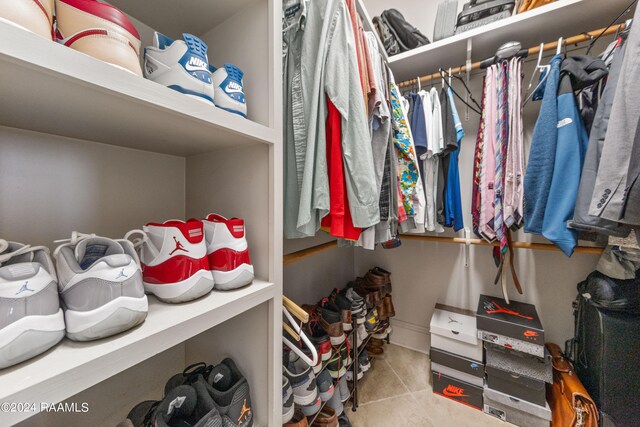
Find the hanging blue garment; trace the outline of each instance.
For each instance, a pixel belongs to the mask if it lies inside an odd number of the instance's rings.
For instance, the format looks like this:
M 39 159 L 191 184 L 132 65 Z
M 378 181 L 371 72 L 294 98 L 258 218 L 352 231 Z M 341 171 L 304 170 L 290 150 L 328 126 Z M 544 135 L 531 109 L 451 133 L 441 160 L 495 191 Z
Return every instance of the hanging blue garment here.
M 543 222 L 554 168 L 557 140 L 557 97 L 559 81 L 559 69 L 564 55 L 560 54 L 554 56 L 550 63 L 550 69 L 544 82 L 544 97 L 542 101 L 539 115 L 534 128 L 528 163 L 524 180 L 524 214 L 525 232 L 537 234 L 542 234 Z
M 458 231 L 464 228 L 460 187 L 459 164 L 460 143 L 465 134 L 455 105 L 453 91 L 449 87 L 448 93 L 453 119 L 455 126 L 456 134 L 457 148 L 449 154 L 450 158 L 449 163 L 445 196 L 446 211 L 445 225 L 449 227 L 453 227 L 454 231 Z

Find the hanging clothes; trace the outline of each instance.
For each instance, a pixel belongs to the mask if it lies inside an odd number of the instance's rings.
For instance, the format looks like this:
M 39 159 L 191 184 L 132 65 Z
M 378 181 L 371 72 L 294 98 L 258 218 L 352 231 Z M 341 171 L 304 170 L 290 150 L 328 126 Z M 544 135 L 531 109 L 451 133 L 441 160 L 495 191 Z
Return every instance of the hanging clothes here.
M 330 209 L 329 214 L 322 219 L 321 224 L 322 228 L 333 236 L 350 240 L 358 240 L 363 229 L 354 227 L 349 207 L 344 170 L 342 146 L 341 115 L 328 97 L 327 99 L 327 111 L 326 130 L 327 140 L 326 144 L 329 180 L 330 196 Z
M 365 104 L 367 108 L 368 116 L 370 118 L 376 106 L 381 101 L 379 96 L 374 74 L 373 65 L 366 38 L 362 20 L 356 9 L 356 0 L 346 0 L 346 4 L 349 11 L 349 16 L 353 31 L 360 75 L 361 83 L 365 100 Z
M 497 118 L 497 66 L 493 65 L 488 68 L 485 81 L 486 87 L 486 96 L 484 108 L 485 115 L 481 162 L 479 170 L 480 178 L 479 188 L 480 200 L 479 225 L 478 230 L 481 237 L 488 241 L 492 241 L 496 238 L 496 234 L 494 230 L 494 219 L 495 211 L 494 207 L 495 199 L 495 189 L 494 185 L 495 175 L 495 142 L 497 138 L 496 122 Z
M 496 95 L 497 99 L 496 108 L 496 136 L 494 148 L 495 156 L 494 197 L 494 222 L 493 229 L 500 244 L 500 252 L 504 255 L 507 248 L 507 227 L 504 221 L 503 214 L 503 203 L 505 180 L 506 158 L 508 143 L 508 107 L 507 103 L 508 99 L 508 63 L 504 61 L 497 65 L 496 86 Z
M 640 118 L 640 108 L 637 104 L 640 91 L 638 80 L 640 65 L 638 61 L 640 54 L 640 25 L 636 25 L 640 18 L 640 8 L 637 8 L 627 42 L 626 50 L 614 99 L 610 118 L 589 211 L 590 215 L 635 227 L 640 226 L 640 130 L 638 130 Z
M 460 186 L 459 167 L 459 155 L 461 147 L 461 142 L 465 134 L 455 104 L 453 90 L 448 87 L 448 94 L 455 131 L 456 148 L 450 154 L 446 188 L 445 193 L 445 200 L 446 226 L 451 227 L 456 232 L 464 228 Z
M 557 98 L 560 68 L 563 57 L 562 53 L 553 57 L 550 63 L 550 71 L 546 73 L 544 82 L 540 89 L 544 88 L 544 94 L 538 118 L 534 128 L 528 162 L 524 182 L 524 214 L 525 232 L 536 234 L 541 234 L 555 160 L 557 140 Z
M 483 80 L 483 86 L 481 101 L 481 115 L 476 139 L 476 143 L 474 153 L 472 191 L 471 209 L 472 221 L 472 228 L 475 235 L 481 238 L 480 227 L 481 197 L 480 189 L 482 169 L 482 161 L 485 139 L 485 133 L 487 110 L 486 112 L 487 82 L 486 75 Z
M 582 120 L 574 92 L 594 84 L 606 75 L 607 71 L 606 66 L 602 60 L 584 56 L 573 56 L 565 59 L 561 65 L 560 78 L 557 100 L 557 138 L 556 151 L 551 184 L 549 190 L 547 205 L 543 221 L 542 234 L 562 250 L 567 256 L 571 256 L 577 243 L 578 232 L 567 227 L 567 223 L 573 216 L 574 210 L 584 158 L 587 150 L 588 138 L 587 132 Z
M 440 156 L 444 148 L 444 142 L 442 118 L 442 111 L 438 92 L 434 87 L 422 97 L 425 114 L 425 119 L 427 126 L 427 139 L 428 143 L 427 152 L 424 157 L 423 166 L 425 176 L 423 178 L 426 203 L 426 208 L 425 227 L 426 231 L 434 231 L 440 234 L 445 229 L 437 222 L 438 176 L 440 172 Z
M 508 90 L 509 141 L 507 151 L 504 192 L 504 221 L 507 227 L 515 229 L 520 227 L 523 214 L 523 186 L 524 156 L 521 88 L 523 75 L 521 58 L 511 58 L 509 67 Z
M 625 40 L 621 39 L 620 44 L 614 52 L 606 85 L 600 99 L 598 108 L 595 114 L 581 177 L 580 184 L 575 206 L 573 220 L 569 221 L 568 226 L 580 232 L 595 233 L 623 237 L 629 234 L 630 230 L 628 226 L 596 216 L 589 215 L 589 207 L 592 197 L 601 156 L 613 104 L 614 97 L 618 83 L 623 59 L 625 54 Z
M 443 88 L 440 93 L 440 99 L 442 123 L 443 135 L 443 150 L 440 155 L 438 177 L 438 190 L 436 200 L 436 221 L 442 226 L 446 225 L 447 210 L 446 205 L 446 189 L 448 178 L 448 173 L 450 158 L 450 153 L 456 149 L 457 145 L 456 131 L 450 99 L 446 89 Z
M 330 0 L 321 2 L 286 0 L 283 4 L 283 57 L 285 112 L 285 151 L 285 193 L 284 232 L 286 238 L 313 236 L 319 230 L 321 219 L 329 212 L 330 200 L 326 153 L 326 138 L 327 96 L 342 116 L 342 146 L 348 199 L 354 226 L 364 228 L 377 224 L 379 220 L 379 203 L 374 172 L 371 145 L 362 142 L 369 140 L 367 115 L 359 74 L 355 41 L 347 7 L 343 0 Z

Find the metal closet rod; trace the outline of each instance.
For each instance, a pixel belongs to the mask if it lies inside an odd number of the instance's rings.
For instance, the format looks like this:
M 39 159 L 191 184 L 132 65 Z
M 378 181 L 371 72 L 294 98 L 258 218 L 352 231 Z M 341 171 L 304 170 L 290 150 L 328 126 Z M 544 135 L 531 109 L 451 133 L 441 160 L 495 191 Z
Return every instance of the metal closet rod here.
M 608 28 L 603 28 L 586 33 L 573 36 L 563 40 L 566 45 L 576 44 L 582 42 L 591 40 L 597 37 L 613 34 L 624 29 L 625 23 L 622 24 L 614 25 Z M 429 81 L 442 78 L 440 72 L 435 73 L 419 77 L 421 84 L 429 82 Z M 415 85 L 417 84 L 417 77 L 397 84 L 399 88 Z M 544 44 L 544 51 L 549 51 L 557 48 L 558 44 L 558 40 Z M 467 66 L 459 66 L 461 67 L 452 68 L 450 73 L 457 74 L 467 72 Z M 540 50 L 540 46 L 539 45 L 528 48 L 528 55 L 533 55 L 538 54 Z M 471 64 L 471 68 L 469 71 L 479 70 L 483 61 L 479 61 Z
M 283 256 L 283 264 L 290 264 L 319 253 L 337 247 L 337 241 L 332 241 L 298 251 Z M 456 237 L 445 237 L 422 235 L 418 235 L 402 234 L 401 240 L 426 241 L 440 243 L 459 244 L 466 245 L 468 239 Z M 520 249 L 553 251 L 560 251 L 560 249 L 552 244 L 514 241 L 511 247 Z M 573 253 L 579 253 L 600 255 L 603 251 L 602 247 L 577 246 Z M 481 239 L 472 238 L 468 240 L 471 245 L 488 246 L 498 246 L 500 242 L 487 242 Z

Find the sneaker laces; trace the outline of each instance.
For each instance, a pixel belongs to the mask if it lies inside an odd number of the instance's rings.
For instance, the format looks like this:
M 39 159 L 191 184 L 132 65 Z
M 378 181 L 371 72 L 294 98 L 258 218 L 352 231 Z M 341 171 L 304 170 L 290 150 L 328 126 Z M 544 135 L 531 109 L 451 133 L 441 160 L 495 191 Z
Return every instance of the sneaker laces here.
M 134 229 L 126 233 L 123 240 L 133 244 L 135 250 L 140 252 L 143 245 L 148 249 L 154 259 L 156 257 L 159 255 L 159 250 L 155 246 L 150 240 L 148 234 L 144 230 L 138 229 Z M 132 239 L 130 238 L 136 235 L 142 236 Z
M 213 365 L 208 365 L 204 362 L 198 362 L 188 366 L 184 369 L 182 374 L 185 378 L 185 384 L 193 384 L 197 379 L 200 374 L 206 380 L 214 367 Z
M 37 251 L 42 250 L 49 254 L 50 252 L 49 248 L 42 246 L 36 246 L 26 245 L 16 250 L 11 252 L 3 253 L 9 246 L 7 241 L 3 239 L 0 239 L 0 266 L 8 261 L 14 257 L 28 253 Z
M 82 233 L 75 231 L 73 231 L 70 239 L 64 239 L 54 240 L 54 243 L 60 244 L 54 251 L 54 256 L 55 258 L 62 248 L 68 246 L 73 246 L 77 245 L 80 241 L 85 240 L 89 238 L 93 238 L 98 236 L 95 234 L 88 234 Z

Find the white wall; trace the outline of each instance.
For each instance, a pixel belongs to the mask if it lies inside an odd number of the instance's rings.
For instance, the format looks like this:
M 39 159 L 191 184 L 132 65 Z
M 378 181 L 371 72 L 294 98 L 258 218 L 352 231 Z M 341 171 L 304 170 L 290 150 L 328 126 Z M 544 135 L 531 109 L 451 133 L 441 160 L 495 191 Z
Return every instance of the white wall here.
M 4 127 L 0 127 L 0 222 L 0 238 L 38 245 L 42 244 L 54 248 L 53 240 L 69 238 L 73 230 L 116 238 L 122 238 L 126 232 L 149 222 L 185 217 L 185 158 L 153 153 Z

